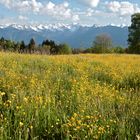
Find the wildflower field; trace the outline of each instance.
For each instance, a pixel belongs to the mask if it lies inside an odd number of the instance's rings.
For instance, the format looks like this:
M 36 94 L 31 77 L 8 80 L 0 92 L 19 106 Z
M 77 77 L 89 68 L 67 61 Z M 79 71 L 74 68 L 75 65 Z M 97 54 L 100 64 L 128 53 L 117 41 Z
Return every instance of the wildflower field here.
M 91 54 L 48 56 L 7 53 L 0 53 L 0 140 L 97 140 L 134 140 L 140 138 L 140 56 L 136 55 L 122 55 L 108 54 L 99 55 Z

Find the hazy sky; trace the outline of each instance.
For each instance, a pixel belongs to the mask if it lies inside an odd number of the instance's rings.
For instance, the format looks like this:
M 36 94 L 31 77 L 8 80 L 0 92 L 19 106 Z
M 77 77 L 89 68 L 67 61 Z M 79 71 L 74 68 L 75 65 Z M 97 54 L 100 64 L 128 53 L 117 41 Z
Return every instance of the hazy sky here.
M 85 25 L 94 25 L 92 24 L 101 25 L 113 24 L 118 25 L 122 24 L 129 25 L 130 23 L 130 18 L 133 13 L 140 12 L 140 0 L 115 0 L 117 1 L 109 0 L 0 0 L 0 24 L 11 24 L 15 23 L 20 24 L 40 24 L 57 23 L 61 23 L 68 24 L 77 23 Z

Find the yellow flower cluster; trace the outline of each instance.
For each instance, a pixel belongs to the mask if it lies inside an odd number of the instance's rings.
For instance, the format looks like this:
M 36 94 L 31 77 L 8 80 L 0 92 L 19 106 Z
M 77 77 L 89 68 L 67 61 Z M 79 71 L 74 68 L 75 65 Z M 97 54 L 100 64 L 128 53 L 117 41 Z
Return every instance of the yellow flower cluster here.
M 6 140 L 9 139 L 57 139 L 96 139 L 135 139 L 139 134 L 140 110 L 139 112 L 140 100 L 140 55 L 125 55 L 105 54 L 101 55 L 89 54 L 72 55 L 48 56 L 7 53 L 0 53 L 0 139 Z
M 110 128 L 116 124 L 116 121 L 111 120 L 107 120 L 107 121 L 100 115 L 99 114 L 95 116 L 83 115 L 78 114 L 74 113 L 73 116 L 68 119 L 66 124 L 63 125 L 64 130 L 68 132 L 66 133 L 69 133 L 69 135 L 73 136 L 75 133 L 82 137 L 84 134 L 88 139 L 88 137 L 92 137 L 97 139 L 102 135 L 106 133 L 106 134 L 110 133 Z

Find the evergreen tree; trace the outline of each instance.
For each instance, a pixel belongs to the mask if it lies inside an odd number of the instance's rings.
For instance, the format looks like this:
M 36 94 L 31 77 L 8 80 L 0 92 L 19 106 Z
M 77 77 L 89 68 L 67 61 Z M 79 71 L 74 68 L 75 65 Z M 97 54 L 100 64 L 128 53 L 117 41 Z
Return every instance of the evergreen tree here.
M 43 41 L 42 46 L 47 45 L 45 46 L 50 46 L 50 53 L 53 54 L 57 54 L 59 50 L 58 51 L 59 47 L 54 41 L 50 40 L 45 40 L 47 41 Z
M 21 41 L 20 48 L 19 52 L 20 50 L 20 53 L 23 53 L 26 47 L 24 41 Z
M 6 45 L 6 50 L 11 51 L 15 51 L 15 42 L 10 40 L 6 40 L 6 42 L 5 47 Z
M 28 44 L 29 53 L 30 53 L 34 52 L 35 48 L 35 44 L 36 45 L 34 40 L 33 37 L 30 41 L 29 46 Z
M 6 49 L 6 42 L 4 38 L 5 37 L 1 37 L 0 42 L 0 48 L 4 50 Z
M 129 53 L 135 53 L 140 54 L 140 13 L 136 13 L 135 15 L 134 13 L 131 17 L 131 26 L 129 28 L 128 43 L 129 47 L 128 48 Z
M 17 51 L 19 52 L 20 48 L 20 42 L 18 42 L 14 44 L 14 51 L 18 52 Z

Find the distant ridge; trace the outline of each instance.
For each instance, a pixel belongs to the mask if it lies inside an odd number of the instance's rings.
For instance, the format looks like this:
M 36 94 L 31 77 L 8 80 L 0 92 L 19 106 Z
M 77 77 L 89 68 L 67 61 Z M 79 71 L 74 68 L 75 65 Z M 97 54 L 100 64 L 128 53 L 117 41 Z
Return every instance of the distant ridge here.
M 91 46 L 93 41 L 97 35 L 104 33 L 105 33 L 111 36 L 114 44 L 116 45 L 120 45 L 125 47 L 127 46 L 128 28 L 128 27 L 124 25 L 120 25 L 116 26 L 114 25 L 100 26 L 95 25 L 91 26 L 87 26 L 76 24 L 67 25 L 69 24 L 63 24 L 57 23 L 59 24 L 51 24 L 45 25 L 41 24 L 37 25 L 20 25 L 16 24 L 6 25 L 0 25 L 0 37 L 2 37 L 3 35 L 4 38 L 13 40 L 18 41 L 24 40 L 27 44 L 29 42 L 30 38 L 34 38 L 38 44 L 42 42 L 42 41 L 46 39 L 50 39 L 55 41 L 58 43 L 67 43 L 73 47 L 75 48 L 82 47 L 89 47 Z

